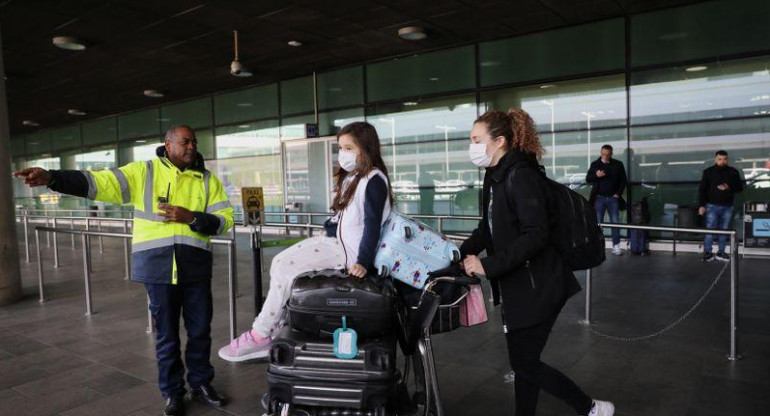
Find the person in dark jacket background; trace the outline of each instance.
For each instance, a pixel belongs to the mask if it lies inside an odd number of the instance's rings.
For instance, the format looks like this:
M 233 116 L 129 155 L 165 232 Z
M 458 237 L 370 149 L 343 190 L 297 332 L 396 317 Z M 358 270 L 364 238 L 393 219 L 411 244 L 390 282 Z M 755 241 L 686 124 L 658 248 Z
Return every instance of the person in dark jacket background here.
M 605 212 L 609 213 L 611 223 L 619 223 L 619 212 L 625 204 L 622 197 L 627 181 L 625 169 L 622 162 L 612 158 L 613 152 L 612 146 L 607 144 L 601 147 L 601 156 L 591 164 L 586 176 L 586 181 L 592 184 L 592 189 L 589 201 L 596 209 L 597 221 L 601 223 L 604 219 Z M 620 230 L 613 228 L 611 232 L 613 245 L 612 254 L 621 255 L 622 251 L 620 247 Z
M 732 220 L 734 197 L 743 190 L 743 181 L 738 170 L 729 165 L 728 153 L 722 149 L 715 153 L 715 164 L 704 170 L 699 187 L 699 215 L 706 215 L 706 227 L 710 229 L 728 229 Z M 727 235 L 719 235 L 718 251 L 716 257 L 712 254 L 713 240 L 713 234 L 705 234 L 703 262 L 717 260 L 727 262 L 730 258 L 725 254 Z
M 465 273 L 488 277 L 500 290 L 510 365 L 515 374 L 516 416 L 535 415 L 540 387 L 569 404 L 581 415 L 611 416 L 615 411 L 612 403 L 592 399 L 564 374 L 539 360 L 552 328 L 566 300 L 582 288 L 549 239 L 549 231 L 555 219 L 549 214 L 550 196 L 544 173 L 538 162 L 544 151 L 537 136 L 534 122 L 527 113 L 519 109 L 511 109 L 508 114 L 498 111 L 488 111 L 476 120 L 471 132 L 470 157 L 474 165 L 487 168 L 483 184 L 482 219 L 471 235 L 460 247 Z M 477 255 L 485 250 L 488 255 L 481 260 Z

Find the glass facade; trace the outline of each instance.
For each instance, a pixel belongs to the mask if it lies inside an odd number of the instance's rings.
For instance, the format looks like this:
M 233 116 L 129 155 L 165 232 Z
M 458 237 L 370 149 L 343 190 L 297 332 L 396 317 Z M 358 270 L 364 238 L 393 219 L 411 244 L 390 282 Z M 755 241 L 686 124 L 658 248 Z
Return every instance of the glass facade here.
M 735 203 L 738 214 L 744 201 L 770 200 L 770 27 L 763 20 L 770 12 L 770 3 L 738 0 L 707 2 L 431 52 L 415 54 L 326 71 L 308 76 L 273 83 L 15 137 L 10 150 L 18 166 L 58 158 L 63 169 L 101 168 L 152 158 L 162 132 L 175 123 L 194 127 L 208 167 L 222 178 L 234 205 L 239 205 L 241 186 L 264 186 L 268 212 L 282 212 L 285 202 L 302 202 L 304 210 L 327 211 L 331 191 L 329 176 L 336 163 L 336 132 L 348 122 L 366 120 L 377 128 L 399 211 L 410 214 L 479 215 L 479 191 L 485 173 L 468 162 L 468 133 L 480 112 L 521 107 L 532 115 L 546 151 L 542 162 L 549 176 L 588 196 L 590 188 L 584 181 L 588 165 L 598 157 L 601 145 L 612 144 L 615 158 L 625 163 L 630 184 L 625 197 L 632 203 L 647 195 L 655 224 L 672 225 L 676 206 L 697 204 L 697 187 L 703 170 L 712 164 L 715 150 L 724 149 L 748 183 Z M 306 140 L 305 124 L 317 122 L 321 139 Z M 474 222 L 447 221 L 446 230 L 469 230 Z M 16 187 L 17 197 L 28 196 Z

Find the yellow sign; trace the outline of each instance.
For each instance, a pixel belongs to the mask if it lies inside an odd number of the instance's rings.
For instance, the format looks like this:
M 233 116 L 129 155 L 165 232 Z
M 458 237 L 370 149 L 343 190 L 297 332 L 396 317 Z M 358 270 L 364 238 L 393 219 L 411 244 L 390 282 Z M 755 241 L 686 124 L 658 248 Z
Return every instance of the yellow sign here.
M 262 222 L 262 214 L 264 211 L 264 199 L 263 188 L 259 187 L 243 187 L 241 193 L 244 212 L 244 225 L 260 225 Z

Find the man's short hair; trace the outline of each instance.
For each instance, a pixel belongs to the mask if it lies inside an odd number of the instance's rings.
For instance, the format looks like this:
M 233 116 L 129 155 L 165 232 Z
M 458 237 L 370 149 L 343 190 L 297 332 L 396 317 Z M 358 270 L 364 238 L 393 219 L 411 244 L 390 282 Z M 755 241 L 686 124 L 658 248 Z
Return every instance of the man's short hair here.
M 610 151 L 611 152 L 613 152 L 613 147 L 611 145 L 607 144 L 606 144 L 604 145 L 603 145 L 601 149 L 603 150 L 606 149 Z
M 715 154 L 715 156 L 723 156 L 727 157 L 728 155 L 728 153 L 724 150 L 718 150 Z
M 188 125 L 172 125 L 166 132 L 164 136 L 164 142 L 172 139 L 178 129 L 187 129 L 194 133 L 194 130 Z

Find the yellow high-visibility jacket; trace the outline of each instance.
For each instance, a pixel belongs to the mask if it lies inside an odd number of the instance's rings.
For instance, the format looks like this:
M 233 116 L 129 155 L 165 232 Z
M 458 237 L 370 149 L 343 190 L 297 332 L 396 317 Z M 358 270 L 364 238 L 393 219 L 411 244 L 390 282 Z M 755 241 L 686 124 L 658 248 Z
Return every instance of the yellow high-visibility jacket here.
M 181 171 L 164 156 L 145 162 L 134 162 L 118 168 L 99 171 L 83 171 L 88 187 L 86 198 L 98 201 L 134 205 L 131 280 L 146 283 L 167 283 L 174 284 L 198 282 L 212 277 L 212 246 L 209 235 L 224 234 L 233 226 L 233 210 L 220 180 L 203 167 L 202 159 L 191 167 Z M 196 219 L 193 225 L 175 222 L 166 222 L 159 212 L 158 205 L 161 198 L 166 198 L 168 204 L 183 207 L 193 212 Z M 57 178 L 62 179 L 62 174 L 68 171 L 52 171 L 54 180 L 51 189 L 67 193 L 66 189 L 57 189 Z

